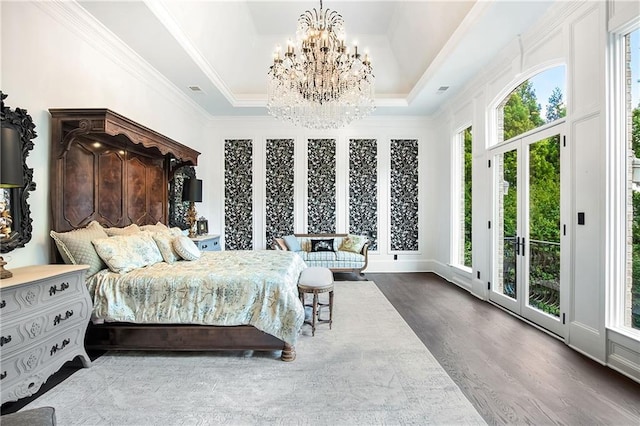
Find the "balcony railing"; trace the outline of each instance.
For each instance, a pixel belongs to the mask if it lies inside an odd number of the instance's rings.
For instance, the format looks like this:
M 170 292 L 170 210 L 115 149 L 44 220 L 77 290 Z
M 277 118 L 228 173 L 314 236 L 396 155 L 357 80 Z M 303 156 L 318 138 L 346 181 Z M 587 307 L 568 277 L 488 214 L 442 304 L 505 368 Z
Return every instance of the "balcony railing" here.
M 551 315 L 559 317 L 560 310 L 559 306 L 560 300 L 560 243 L 536 240 L 529 240 L 529 305 Z M 516 299 L 516 260 L 517 242 L 515 237 L 504 237 L 504 244 L 503 271 L 504 283 L 503 290 L 505 295 Z

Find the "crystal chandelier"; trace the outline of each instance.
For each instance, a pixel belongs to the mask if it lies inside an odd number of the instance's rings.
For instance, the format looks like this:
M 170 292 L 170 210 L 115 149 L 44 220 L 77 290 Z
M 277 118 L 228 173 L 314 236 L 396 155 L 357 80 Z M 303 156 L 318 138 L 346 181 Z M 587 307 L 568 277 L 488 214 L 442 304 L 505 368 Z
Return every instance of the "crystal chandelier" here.
M 298 20 L 296 41 L 289 40 L 286 51 L 282 57 L 279 45 L 274 54 L 274 62 L 268 74 L 268 94 L 267 107 L 270 114 L 277 118 L 309 128 L 321 129 L 342 127 L 354 120 L 365 117 L 375 109 L 374 100 L 374 77 L 368 53 L 362 58 L 356 45 L 351 53 L 345 43 L 344 22 L 342 17 L 338 12 L 323 8 L 320 0 L 320 10 L 305 11 Z

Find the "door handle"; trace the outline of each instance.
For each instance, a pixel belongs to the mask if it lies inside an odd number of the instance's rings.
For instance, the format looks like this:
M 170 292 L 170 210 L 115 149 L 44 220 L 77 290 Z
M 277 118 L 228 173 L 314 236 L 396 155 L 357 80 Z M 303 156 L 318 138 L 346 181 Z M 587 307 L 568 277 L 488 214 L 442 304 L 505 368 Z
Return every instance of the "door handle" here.
M 522 248 L 522 256 L 526 255 L 525 254 L 525 239 L 523 236 L 521 240 Z
M 520 236 L 516 237 L 516 255 L 520 255 Z

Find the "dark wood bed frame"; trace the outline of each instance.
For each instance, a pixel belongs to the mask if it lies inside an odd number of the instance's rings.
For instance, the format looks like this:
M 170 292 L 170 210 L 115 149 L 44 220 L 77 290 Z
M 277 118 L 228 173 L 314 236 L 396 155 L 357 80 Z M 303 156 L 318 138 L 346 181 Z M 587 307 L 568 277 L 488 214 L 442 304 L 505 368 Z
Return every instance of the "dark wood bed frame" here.
M 107 109 L 50 109 L 51 119 L 50 181 L 51 229 L 59 233 L 83 227 L 94 220 L 106 227 L 122 227 L 134 223 L 140 225 L 168 222 L 168 200 L 169 182 L 172 171 L 184 165 L 195 166 L 200 153 L 118 114 Z M 293 361 L 296 355 L 294 347 L 250 325 L 232 326 L 215 326 L 180 324 L 155 324 L 105 323 L 96 325 L 90 323 L 85 340 L 86 349 L 112 350 L 249 350 L 282 351 L 281 360 Z M 62 260 L 52 240 L 50 256 L 55 264 Z

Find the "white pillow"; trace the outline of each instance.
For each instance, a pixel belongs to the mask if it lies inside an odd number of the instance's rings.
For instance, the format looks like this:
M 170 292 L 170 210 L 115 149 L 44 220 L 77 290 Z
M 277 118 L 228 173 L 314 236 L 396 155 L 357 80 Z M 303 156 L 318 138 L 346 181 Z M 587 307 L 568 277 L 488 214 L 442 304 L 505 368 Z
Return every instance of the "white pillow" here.
M 138 232 L 138 233 L 91 240 L 97 253 L 112 271 L 121 274 L 125 273 L 137 268 L 148 266 L 164 261 L 162 255 L 158 247 L 151 234 L 147 232 Z
M 181 235 L 174 238 L 172 243 L 173 247 L 179 256 L 185 260 L 189 260 L 191 261 L 199 259 L 201 254 L 199 250 L 195 244 L 191 239 L 183 235 Z
M 90 265 L 87 275 L 88 278 L 106 267 L 103 261 L 96 252 L 95 248 L 92 244 L 92 240 L 100 238 L 107 238 L 108 236 L 102 226 L 96 221 L 91 221 L 85 228 L 81 228 L 67 232 L 60 232 L 50 231 L 50 235 L 54 240 L 59 251 L 65 263 L 70 264 L 85 264 Z
M 158 232 L 153 234 L 153 238 L 157 245 L 160 251 L 165 262 L 170 264 L 180 259 L 180 257 L 174 248 L 172 243 L 176 236 L 169 233 Z
M 111 237 L 111 236 L 122 235 L 126 235 L 134 233 L 140 232 L 140 228 L 135 224 L 131 224 L 125 227 L 116 227 L 106 228 L 104 229 L 107 235 Z
M 170 228 L 169 228 L 161 222 L 158 222 L 154 225 L 144 225 L 139 228 L 143 231 L 160 232 L 170 233 Z

